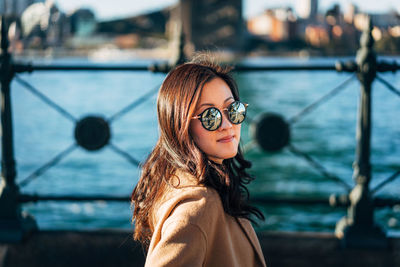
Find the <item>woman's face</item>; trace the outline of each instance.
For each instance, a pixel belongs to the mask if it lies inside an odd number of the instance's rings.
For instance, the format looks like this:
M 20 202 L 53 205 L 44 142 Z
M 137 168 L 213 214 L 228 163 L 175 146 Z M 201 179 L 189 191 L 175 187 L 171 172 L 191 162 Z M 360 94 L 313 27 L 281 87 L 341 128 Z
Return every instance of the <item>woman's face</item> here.
M 237 153 L 240 136 L 241 124 L 233 124 L 228 120 L 226 112 L 222 110 L 235 101 L 231 91 L 225 81 L 218 77 L 205 84 L 201 93 L 200 98 L 195 110 L 195 117 L 209 107 L 214 107 L 220 110 L 222 114 L 222 122 L 220 127 L 214 131 L 209 131 L 204 128 L 203 127 L 199 119 L 193 119 L 190 124 L 189 131 L 197 146 L 207 155 L 210 160 L 221 164 L 224 159 L 233 158 Z

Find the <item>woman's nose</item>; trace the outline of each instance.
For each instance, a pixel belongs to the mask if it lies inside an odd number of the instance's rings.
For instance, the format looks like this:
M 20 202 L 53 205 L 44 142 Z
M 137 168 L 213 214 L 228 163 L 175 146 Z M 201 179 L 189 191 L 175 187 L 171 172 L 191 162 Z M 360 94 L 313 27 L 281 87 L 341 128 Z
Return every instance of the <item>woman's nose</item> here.
M 222 118 L 222 122 L 221 125 L 220 130 L 228 129 L 232 128 L 232 124 L 228 118 L 228 116 L 226 112 L 223 112 Z

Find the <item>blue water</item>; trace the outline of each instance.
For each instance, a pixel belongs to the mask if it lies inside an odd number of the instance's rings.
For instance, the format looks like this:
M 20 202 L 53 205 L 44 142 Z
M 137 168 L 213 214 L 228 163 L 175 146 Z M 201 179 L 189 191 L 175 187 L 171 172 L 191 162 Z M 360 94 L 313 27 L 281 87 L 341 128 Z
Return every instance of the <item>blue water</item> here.
M 19 75 L 69 112 L 77 119 L 93 114 L 108 118 L 133 101 L 155 87 L 159 87 L 165 75 L 143 72 L 37 72 Z M 352 185 L 352 164 L 354 160 L 357 110 L 359 98 L 359 85 L 356 79 L 338 95 L 303 118 L 291 128 L 292 142 L 297 148 L 313 157 L 330 171 Z M 78 147 L 56 165 L 21 189 L 22 193 L 53 195 L 84 195 L 107 194 L 128 197 L 137 181 L 140 170 L 109 148 L 105 148 L 96 152 L 88 152 Z M 73 136 L 74 124 L 14 81 L 12 85 L 12 102 L 14 125 L 15 155 L 19 182 L 74 142 Z M 323 71 L 317 72 L 286 72 L 260 72 L 236 74 L 242 98 L 246 102 L 250 104 L 248 113 L 250 118 L 255 118 L 262 112 L 274 112 L 289 118 L 348 78 L 350 74 Z M 266 194 L 270 196 L 326 196 L 345 193 L 344 188 L 322 176 L 303 159 L 296 156 L 286 149 L 276 153 L 266 153 L 256 146 L 245 154 L 253 163 L 252 173 L 258 178 L 248 187 L 253 195 Z M 130 221 L 131 212 L 129 203 L 96 201 L 98 202 L 44 202 L 24 204 L 23 209 L 34 215 L 41 229 L 73 229 L 132 228 Z M 373 88 L 372 173 L 371 188 L 400 168 L 400 98 L 375 81 Z M 292 206 L 283 204 L 261 206 L 267 220 L 259 223 L 258 230 L 298 231 L 334 231 L 335 223 L 346 214 L 346 210 L 324 206 Z M 112 143 L 124 150 L 140 161 L 144 160 L 157 140 L 157 128 L 155 108 L 156 95 L 111 124 Z M 400 234 L 400 206 L 376 210 L 376 221 L 392 234 Z M 250 58 L 243 61 L 250 64 L 270 64 L 333 63 L 338 59 Z M 399 197 L 400 178 L 378 192 L 378 196 Z M 400 77 L 389 73 L 381 76 L 400 89 Z M 242 129 L 242 145 L 250 143 L 249 125 L 245 123 Z M 84 59 L 53 60 L 52 63 L 89 63 Z M 152 61 L 137 61 L 147 64 Z M 122 64 L 136 64 L 130 61 Z

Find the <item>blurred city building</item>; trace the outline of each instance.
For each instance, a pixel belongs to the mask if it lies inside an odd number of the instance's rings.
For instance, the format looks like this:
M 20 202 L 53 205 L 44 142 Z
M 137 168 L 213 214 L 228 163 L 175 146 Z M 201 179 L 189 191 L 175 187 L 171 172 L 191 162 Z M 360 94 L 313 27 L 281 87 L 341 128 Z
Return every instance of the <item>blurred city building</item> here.
M 79 9 L 74 11 L 69 17 L 70 18 L 71 32 L 74 36 L 83 37 L 90 36 L 94 34 L 96 30 L 97 24 L 96 17 L 95 19 L 95 14 L 89 9 L 84 8 L 86 9 Z
M 9 31 L 11 42 L 11 49 L 17 52 L 26 49 L 39 49 L 56 48 L 73 51 L 98 49 L 103 47 L 117 49 L 167 49 L 176 48 L 183 31 L 186 55 L 198 50 L 225 51 L 240 51 L 244 52 L 261 51 L 274 53 L 304 51 L 309 51 L 321 55 L 353 54 L 359 46 L 360 34 L 370 16 L 374 25 L 373 36 L 376 41 L 376 48 L 378 53 L 400 53 L 400 14 L 394 10 L 378 14 L 364 14 L 355 4 L 349 4 L 343 9 L 338 3 L 323 11 L 318 8 L 318 0 L 298 0 L 294 8 L 287 6 L 266 9 L 253 17 L 243 20 L 243 5 L 242 0 L 225 1 L 221 0 L 181 0 L 175 5 L 148 13 L 105 21 L 98 21 L 93 11 L 87 8 L 75 10 L 67 14 L 58 8 L 53 0 L 0 0 L 0 12 L 7 15 L 10 26 Z
M 100 22 L 98 25 L 97 33 L 115 37 L 115 44 L 120 48 L 129 48 L 142 47 L 153 48 L 162 46 L 168 47 L 168 41 L 176 41 L 178 35 L 180 30 L 184 32 L 187 53 L 190 53 L 196 50 L 213 50 L 224 49 L 241 50 L 243 43 L 243 35 L 245 28 L 242 16 L 242 1 L 238 0 L 232 1 L 210 0 L 205 1 L 181 0 L 178 5 L 169 7 L 161 10 L 137 16 L 108 21 Z
M 46 1 L 44 0 L 0 0 L 0 14 L 6 14 L 16 16 L 21 16 L 27 7 L 35 3 L 42 3 Z
M 308 19 L 315 20 L 318 14 L 318 0 L 299 0 L 297 1 L 296 2 L 296 10 L 299 17 L 303 19 Z
M 64 43 L 66 36 L 70 31 L 68 20 L 65 14 L 61 11 L 58 8 L 53 1 L 37 2 L 30 5 L 25 9 L 21 15 L 19 20 L 22 33 L 22 43 L 25 48 L 46 48 L 50 46 L 60 46 Z
M 183 31 L 185 35 L 187 44 L 192 46 L 194 50 L 202 50 L 206 49 L 211 50 L 226 49 L 241 50 L 243 45 L 243 40 L 245 27 L 242 14 L 243 9 L 242 4 L 242 0 L 233 0 L 229 1 L 219 0 L 205 0 L 201 1 L 191 0 L 180 0 L 181 16 Z
M 92 10 L 85 8 L 80 8 L 68 14 L 68 21 L 70 29 L 69 35 L 65 44 L 66 47 L 73 49 L 93 49 L 110 41 L 97 33 L 98 23 L 94 13 Z
M 170 7 L 157 11 L 130 17 L 100 22 L 97 24 L 97 33 L 114 38 L 114 43 L 117 47 L 125 49 L 141 47 L 154 48 L 167 45 L 168 41 L 166 37 L 166 25 L 170 18 L 170 14 L 175 7 Z
M 399 39 L 400 29 L 400 16 L 397 12 L 393 11 L 381 14 L 371 14 L 361 13 L 358 7 L 353 4 L 349 4 L 346 8 L 346 12 L 343 12 L 340 5 L 336 4 L 323 13 L 318 12 L 318 0 L 303 0 L 297 2 L 296 11 L 294 11 L 290 8 L 277 8 L 265 10 L 262 14 L 249 18 L 247 22 L 247 28 L 253 40 L 257 40 L 258 44 L 263 41 L 265 42 L 264 48 L 274 51 L 275 43 L 285 44 L 286 49 L 305 49 L 319 51 L 324 54 L 351 54 L 355 52 L 359 46 L 359 39 L 362 31 L 365 27 L 369 16 L 371 17 L 374 25 L 373 36 L 377 43 L 377 52 L 400 52 L 400 43 Z
M 288 41 L 296 39 L 297 35 L 297 19 L 291 8 L 277 8 L 275 9 L 268 9 L 262 14 L 249 20 L 247 24 L 248 29 L 250 33 L 257 35 L 262 36 L 269 40 L 276 42 L 283 41 Z

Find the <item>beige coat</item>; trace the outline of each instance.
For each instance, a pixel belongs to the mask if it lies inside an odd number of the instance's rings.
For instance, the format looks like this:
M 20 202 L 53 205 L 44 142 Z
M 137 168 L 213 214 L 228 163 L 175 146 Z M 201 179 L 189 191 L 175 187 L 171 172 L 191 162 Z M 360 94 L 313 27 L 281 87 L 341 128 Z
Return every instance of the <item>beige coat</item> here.
M 252 226 L 247 219 L 236 219 L 225 213 L 219 195 L 214 189 L 196 185 L 193 179 L 188 175 L 180 175 L 180 189 L 170 188 L 159 205 L 153 213 L 154 231 L 150 244 L 146 260 L 146 267 L 169 266 L 188 266 L 192 267 L 199 266 L 233 267 L 238 266 L 248 267 L 255 266 L 266 266 L 258 239 Z

